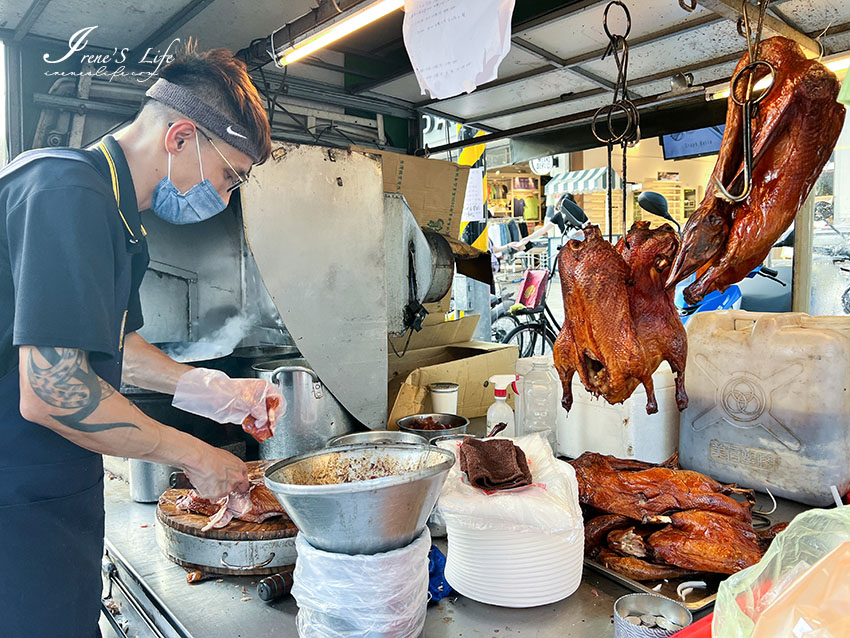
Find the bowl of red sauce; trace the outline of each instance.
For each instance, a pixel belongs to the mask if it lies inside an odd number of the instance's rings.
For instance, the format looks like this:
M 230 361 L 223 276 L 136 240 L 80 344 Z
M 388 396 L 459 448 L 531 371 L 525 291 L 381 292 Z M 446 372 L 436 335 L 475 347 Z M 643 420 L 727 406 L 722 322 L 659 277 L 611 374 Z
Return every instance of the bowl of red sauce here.
M 398 430 L 419 435 L 429 440 L 441 436 L 459 434 L 465 434 L 470 421 L 464 417 L 452 414 L 431 413 L 429 414 L 417 414 L 404 417 L 397 421 Z

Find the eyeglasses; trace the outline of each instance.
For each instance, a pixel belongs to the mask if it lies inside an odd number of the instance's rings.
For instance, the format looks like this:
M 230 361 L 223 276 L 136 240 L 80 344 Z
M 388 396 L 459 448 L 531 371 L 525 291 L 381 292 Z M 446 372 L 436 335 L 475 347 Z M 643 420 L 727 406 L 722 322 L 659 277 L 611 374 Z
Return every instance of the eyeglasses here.
M 225 162 L 236 177 L 232 182 L 231 186 L 228 187 L 226 192 L 230 193 L 238 189 L 247 182 L 250 175 L 250 168 L 247 173 L 243 175 L 233 167 L 224 155 L 217 147 L 209 135 L 203 130 L 196 126 L 196 128 L 207 140 Z

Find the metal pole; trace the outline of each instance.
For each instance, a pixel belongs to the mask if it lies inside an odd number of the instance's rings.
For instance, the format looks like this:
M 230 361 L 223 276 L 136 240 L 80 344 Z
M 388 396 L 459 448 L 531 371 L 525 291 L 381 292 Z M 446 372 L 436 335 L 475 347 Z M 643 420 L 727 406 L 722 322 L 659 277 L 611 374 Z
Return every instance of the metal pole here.
M 10 44 L 7 40 L 5 48 L 6 84 L 7 139 L 8 159 L 11 160 L 25 150 L 24 140 L 23 111 L 23 95 L 21 61 L 21 53 L 20 46 L 16 44 Z
M 808 313 L 810 309 L 812 277 L 812 266 L 814 203 L 814 194 L 811 193 L 796 216 L 792 269 L 792 311 Z
M 567 124 L 590 122 L 598 109 L 591 109 L 584 111 L 554 118 L 492 133 L 472 139 L 461 140 L 431 148 L 427 147 L 418 151 L 416 155 L 428 155 L 452 150 L 480 143 L 487 143 L 502 139 L 514 137 L 528 133 L 537 132 L 547 129 L 553 129 L 562 127 Z M 657 96 L 651 96 L 633 101 L 637 109 L 655 107 L 674 102 L 680 102 L 685 103 L 696 100 L 704 103 L 704 95 L 689 94 L 685 97 L 677 96 L 665 98 Z M 623 117 L 612 117 L 615 127 Z

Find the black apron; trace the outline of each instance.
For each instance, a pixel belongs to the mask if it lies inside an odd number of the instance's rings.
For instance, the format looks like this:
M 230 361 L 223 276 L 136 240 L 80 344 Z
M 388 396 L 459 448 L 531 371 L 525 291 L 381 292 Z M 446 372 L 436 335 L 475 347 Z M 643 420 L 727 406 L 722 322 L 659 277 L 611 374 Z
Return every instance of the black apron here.
M 103 552 L 104 524 L 102 457 L 71 442 L 45 427 L 25 420 L 19 412 L 19 370 L 16 366 L 0 382 L 0 542 L 0 635 L 16 638 L 50 636 L 65 638 L 94 638 L 100 636 L 98 625 L 102 586 L 100 565 Z M 119 347 L 123 344 L 123 325 L 131 289 L 129 254 L 128 263 L 116 281 L 116 298 L 124 307 L 115 309 L 114 333 Z M 120 351 L 116 358 L 89 357 L 90 365 L 97 374 L 116 389 L 120 386 L 122 357 Z M 40 157 L 62 157 L 80 160 L 97 167 L 92 158 L 80 151 L 46 150 L 30 153 L 6 168 L 16 168 Z

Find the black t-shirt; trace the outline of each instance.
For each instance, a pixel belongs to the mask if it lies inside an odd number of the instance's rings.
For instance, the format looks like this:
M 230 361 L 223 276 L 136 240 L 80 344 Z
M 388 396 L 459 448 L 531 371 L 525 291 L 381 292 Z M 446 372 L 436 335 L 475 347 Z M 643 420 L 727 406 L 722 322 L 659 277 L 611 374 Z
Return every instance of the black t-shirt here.
M 548 221 L 550 221 L 558 227 L 561 234 L 563 235 L 566 230 L 566 223 L 563 215 L 559 210 L 548 217 Z
M 562 235 L 566 232 L 566 222 L 564 217 L 560 210 L 551 205 L 546 207 L 545 215 L 545 219 L 550 222 L 556 225 Z
M 18 363 L 17 345 L 32 345 L 77 348 L 87 351 L 98 374 L 114 385 L 120 382 L 123 334 L 137 330 L 144 324 L 138 293 L 149 259 L 131 175 L 121 148 L 112 137 L 103 140 L 113 160 L 118 178 L 122 218 L 114 195 L 109 166 L 103 153 L 96 148 L 85 151 L 96 165 L 68 158 L 38 158 L 18 167 L 18 158 L 0 173 L 0 379 L 16 368 Z M 105 376 L 99 369 L 109 370 Z

